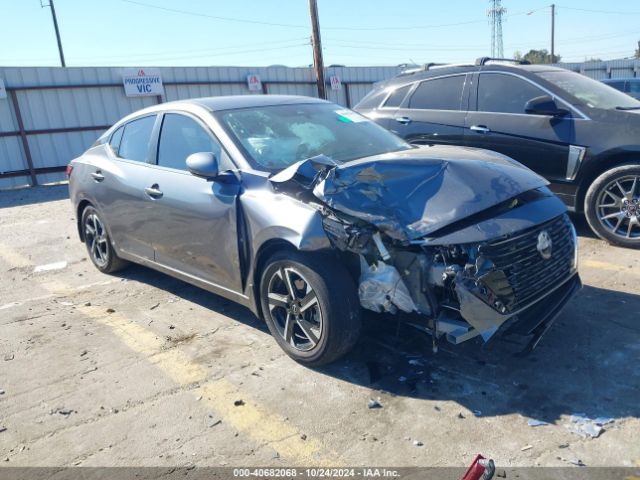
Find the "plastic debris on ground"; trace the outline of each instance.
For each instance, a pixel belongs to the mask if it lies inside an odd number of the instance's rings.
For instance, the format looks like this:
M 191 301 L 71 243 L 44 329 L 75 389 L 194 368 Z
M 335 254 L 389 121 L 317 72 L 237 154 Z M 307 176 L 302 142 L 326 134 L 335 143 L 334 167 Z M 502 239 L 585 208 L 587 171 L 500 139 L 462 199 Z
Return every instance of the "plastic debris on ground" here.
M 611 423 L 615 420 L 609 417 L 603 417 L 589 418 L 583 413 L 575 413 L 570 416 L 570 423 L 567 428 L 572 432 L 584 438 L 596 438 L 605 430 L 604 425 Z
M 527 423 L 529 427 L 535 427 L 549 425 L 549 423 L 547 422 L 535 419 L 529 419 Z
M 376 400 L 374 399 L 369 399 L 368 404 L 368 408 L 371 409 L 382 408 L 382 404 Z

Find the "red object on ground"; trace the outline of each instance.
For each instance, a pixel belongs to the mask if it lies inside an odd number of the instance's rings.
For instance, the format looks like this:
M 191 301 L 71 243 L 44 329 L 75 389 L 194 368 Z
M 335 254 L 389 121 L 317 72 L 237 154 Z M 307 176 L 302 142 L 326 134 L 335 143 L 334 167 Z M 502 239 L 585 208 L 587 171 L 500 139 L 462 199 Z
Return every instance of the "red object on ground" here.
M 493 460 L 487 459 L 480 454 L 477 454 L 461 480 L 489 480 L 493 478 L 495 471 L 495 466 Z

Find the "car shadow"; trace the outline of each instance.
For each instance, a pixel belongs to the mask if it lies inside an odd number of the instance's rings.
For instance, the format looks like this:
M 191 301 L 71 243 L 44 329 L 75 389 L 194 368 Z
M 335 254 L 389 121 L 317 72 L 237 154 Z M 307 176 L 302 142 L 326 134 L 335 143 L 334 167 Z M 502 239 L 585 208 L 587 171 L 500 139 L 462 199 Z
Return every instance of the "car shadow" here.
M 617 419 L 640 416 L 640 370 L 636 368 L 640 361 L 640 325 L 636 319 L 640 306 L 640 296 L 588 286 L 582 289 L 568 305 L 534 352 L 526 356 L 516 355 L 523 344 L 515 344 L 505 337 L 491 339 L 485 346 L 481 340 L 472 340 L 456 346 L 440 341 L 437 354 L 433 352 L 432 338 L 389 316 L 365 313 L 362 337 L 353 351 L 337 363 L 315 370 L 319 373 L 375 390 L 381 390 L 393 395 L 433 401 L 453 401 L 460 404 L 463 417 L 470 415 L 469 411 L 483 417 L 517 414 L 549 422 L 557 421 L 561 416 L 579 412 L 594 416 L 607 416 Z M 118 273 L 120 277 L 149 284 L 259 330 L 268 333 L 267 326 L 246 308 L 226 299 L 145 267 L 132 266 Z
M 595 239 L 599 239 L 588 224 L 584 214 L 574 213 L 570 213 L 569 216 L 576 229 L 578 236 L 583 237 Z
M 0 209 L 46 202 L 67 199 L 69 198 L 68 184 L 58 184 L 56 185 L 50 185 L 8 190 L 0 190 Z

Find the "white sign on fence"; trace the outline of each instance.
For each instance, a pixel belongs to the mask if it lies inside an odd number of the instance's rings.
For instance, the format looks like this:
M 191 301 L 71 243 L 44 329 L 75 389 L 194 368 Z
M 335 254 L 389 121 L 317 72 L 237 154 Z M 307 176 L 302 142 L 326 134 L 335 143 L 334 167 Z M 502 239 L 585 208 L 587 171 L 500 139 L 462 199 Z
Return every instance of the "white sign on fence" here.
M 147 96 L 153 96 L 165 94 L 160 73 L 158 69 L 145 69 L 142 68 L 138 69 L 125 71 L 123 77 L 123 81 L 126 97 Z
M 255 74 L 252 74 L 247 76 L 247 85 L 249 90 L 252 91 L 262 91 L 262 86 L 261 81 L 259 76 Z
M 0 78 L 0 99 L 8 98 L 7 97 L 7 92 L 2 78 Z
M 330 78 L 331 89 L 334 90 L 341 90 L 342 86 L 340 77 L 336 75 L 331 75 Z

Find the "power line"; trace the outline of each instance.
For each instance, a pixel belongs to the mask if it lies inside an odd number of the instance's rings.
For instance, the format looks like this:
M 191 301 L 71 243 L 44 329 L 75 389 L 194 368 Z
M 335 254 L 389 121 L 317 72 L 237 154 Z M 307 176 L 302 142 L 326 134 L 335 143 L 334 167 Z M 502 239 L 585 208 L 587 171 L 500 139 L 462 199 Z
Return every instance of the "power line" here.
M 570 7 L 559 5 L 556 6 L 561 9 L 570 10 L 591 13 L 607 14 L 622 15 L 640 15 L 640 12 L 618 11 L 599 10 L 593 9 L 587 9 L 575 7 Z
M 198 17 L 209 18 L 217 20 L 278 27 L 310 29 L 308 25 L 279 23 L 233 17 L 218 16 L 194 11 L 165 7 L 135 0 L 120 0 L 123 2 L 140 6 L 169 12 Z M 471 20 L 467 21 L 441 24 L 421 25 L 384 26 L 366 27 L 343 27 L 339 26 L 333 27 L 323 27 L 323 30 L 364 31 L 399 30 L 407 30 L 463 26 L 473 24 L 484 23 L 484 20 Z M 529 15 L 543 9 L 543 8 L 518 12 L 503 17 L 508 18 L 520 15 Z

